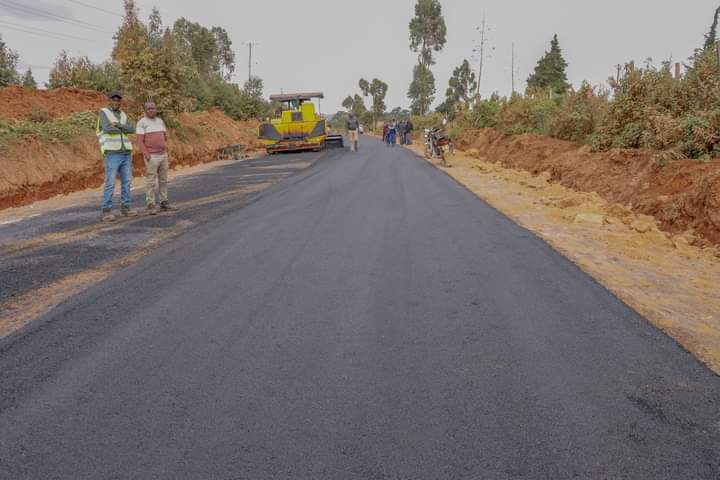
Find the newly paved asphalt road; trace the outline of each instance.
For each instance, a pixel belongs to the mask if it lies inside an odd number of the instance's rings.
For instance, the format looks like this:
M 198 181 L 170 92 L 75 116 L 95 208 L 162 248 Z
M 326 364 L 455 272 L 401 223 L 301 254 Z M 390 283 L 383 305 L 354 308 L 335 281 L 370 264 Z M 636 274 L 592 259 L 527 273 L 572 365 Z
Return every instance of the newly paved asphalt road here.
M 360 153 L 328 151 L 311 167 L 274 186 L 246 206 L 226 210 L 0 342 L 0 478 L 5 479 L 526 479 L 720 479 L 720 379 L 539 239 L 520 228 L 421 159 L 400 148 L 388 149 L 364 137 Z

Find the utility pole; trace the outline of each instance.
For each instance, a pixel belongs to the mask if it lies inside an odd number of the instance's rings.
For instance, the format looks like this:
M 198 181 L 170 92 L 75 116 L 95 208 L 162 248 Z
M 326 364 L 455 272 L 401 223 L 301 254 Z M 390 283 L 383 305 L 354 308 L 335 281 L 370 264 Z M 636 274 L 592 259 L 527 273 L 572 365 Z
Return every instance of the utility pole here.
M 476 30 L 480 31 L 480 43 L 472 50 L 474 54 L 472 58 L 473 60 L 479 62 L 479 72 L 478 70 L 476 93 L 475 97 L 476 101 L 480 101 L 482 79 L 485 60 L 492 57 L 492 53 L 495 49 L 494 47 L 490 47 L 490 42 L 489 33 L 492 29 L 488 26 L 485 13 L 483 13 L 482 25 L 480 27 L 476 27 Z M 479 58 L 474 55 L 479 54 Z
M 512 94 L 516 93 L 515 92 L 515 44 L 513 41 L 512 45 L 511 64 L 511 76 Z
M 256 42 L 254 42 L 250 41 L 245 43 L 248 47 L 249 51 L 248 60 L 248 81 L 250 81 L 252 77 L 252 61 L 253 47 L 260 45 Z
M 480 53 L 479 66 L 478 79 L 476 95 L 477 100 L 481 99 L 480 98 L 481 86 L 483 70 L 486 36 L 487 31 L 486 24 L 486 17 L 484 13 L 483 16 L 482 25 L 480 29 L 481 37 L 479 55 Z

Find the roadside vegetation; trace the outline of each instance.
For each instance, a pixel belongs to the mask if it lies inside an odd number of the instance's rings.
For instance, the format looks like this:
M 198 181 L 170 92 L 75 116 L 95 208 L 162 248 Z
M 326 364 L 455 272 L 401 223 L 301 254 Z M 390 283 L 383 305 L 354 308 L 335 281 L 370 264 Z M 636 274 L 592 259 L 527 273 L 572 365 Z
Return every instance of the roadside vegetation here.
M 64 50 L 59 53 L 45 86 L 50 91 L 66 88 L 98 91 L 105 94 L 113 90 L 122 90 L 125 96 L 125 108 L 134 117 L 140 116 L 143 102 L 153 101 L 158 105 L 168 126 L 175 130 L 183 130 L 176 117 L 181 112 L 202 112 L 216 107 L 235 120 L 247 120 L 266 117 L 272 109 L 270 103 L 263 99 L 263 80 L 253 76 L 241 87 L 231 81 L 235 66 L 235 55 L 227 32 L 221 27 L 207 27 L 183 18 L 178 19 L 172 26 L 164 26 L 159 10 L 153 9 L 146 22 L 139 18 L 135 0 L 124 0 L 125 15 L 122 24 L 114 36 L 115 44 L 110 58 L 97 64 L 86 57 L 74 57 Z M 93 132 L 95 112 L 73 114 L 66 118 L 53 118 L 41 107 L 37 107 L 29 119 L 7 119 L 0 121 L 0 149 L 12 141 L 27 136 L 50 142 L 69 142 L 79 136 Z M 19 55 L 0 38 L 0 87 L 15 86 L 36 89 L 37 85 L 30 68 L 22 74 L 18 71 Z
M 450 80 L 445 99 L 429 122 L 437 121 L 440 115 L 452 120 L 451 130 L 493 128 L 509 135 L 531 133 L 590 145 L 593 151 L 604 151 L 616 148 L 641 148 L 664 151 L 666 159 L 708 159 L 720 156 L 720 65 L 718 61 L 718 39 L 717 32 L 719 7 L 703 43 L 683 65 L 667 61 L 656 66 L 650 59 L 640 66 L 632 62 L 625 64 L 608 82 L 608 87 L 599 87 L 584 83 L 575 89 L 568 83 L 565 71 L 567 67 L 557 34 L 553 38 L 548 51 L 538 62 L 534 72 L 528 79 L 525 92 L 503 97 L 496 94 L 484 99 L 467 93 L 475 84 L 475 76 L 465 63 L 455 70 Z
M 242 87 L 230 81 L 235 68 L 235 56 L 229 36 L 224 28 L 215 26 L 209 28 L 181 17 L 171 26 L 164 26 L 159 10 L 153 9 L 146 22 L 139 18 L 135 0 L 124 0 L 124 21 L 114 36 L 115 45 L 110 58 L 97 64 L 86 57 L 73 57 L 66 51 L 61 51 L 51 71 L 46 85 L 47 89 L 70 88 L 94 90 L 106 93 L 112 90 L 123 90 L 127 107 L 133 114 L 139 114 L 144 101 L 154 101 L 166 115 L 182 112 L 203 111 L 215 107 L 220 109 L 233 119 L 242 120 L 264 117 L 270 110 L 270 104 L 263 99 L 263 81 L 257 77 L 252 77 Z M 18 85 L 34 89 L 37 85 L 29 68 L 22 76 L 18 71 L 19 55 L 0 39 L 0 87 Z
M 71 143 L 79 136 L 93 132 L 96 118 L 96 114 L 92 112 L 80 112 L 61 119 L 50 119 L 47 111 L 39 108 L 34 110 L 32 120 L 0 120 L 0 152 L 12 141 L 25 136 L 31 136 L 49 143 Z
M 419 56 L 407 94 L 410 104 L 409 110 L 398 108 L 387 112 L 384 102 L 387 85 L 376 79 L 371 83 L 360 80 L 360 93 L 348 95 L 342 104 L 347 111 L 355 114 L 368 129 L 381 122 L 412 118 L 416 131 L 448 121 L 451 136 L 472 129 L 492 128 L 506 135 L 535 134 L 588 145 L 596 152 L 614 149 L 648 149 L 663 152 L 659 156 L 663 161 L 686 158 L 705 160 L 720 157 L 720 53 L 718 31 L 720 8 L 715 11 L 710 29 L 696 51 L 684 63 L 665 61 L 658 65 L 648 58 L 642 65 L 629 62 L 619 68 L 604 86 L 594 86 L 586 82 L 574 87 L 568 81 L 566 71 L 568 64 L 563 55 L 560 37 L 553 34 L 547 52 L 539 59 L 522 92 L 515 92 L 509 96 L 492 95 L 482 99 L 479 90 L 480 79 L 467 59 L 455 68 L 447 86 L 444 99 L 433 112 L 429 106 L 435 101 L 436 87 L 431 67 L 435 64 L 434 56 L 445 46 L 447 32 L 440 0 L 416 0 L 415 14 L 409 24 L 410 50 Z M 366 97 L 370 97 L 372 107 L 365 106 Z M 343 119 L 343 112 L 338 112 L 334 118 Z

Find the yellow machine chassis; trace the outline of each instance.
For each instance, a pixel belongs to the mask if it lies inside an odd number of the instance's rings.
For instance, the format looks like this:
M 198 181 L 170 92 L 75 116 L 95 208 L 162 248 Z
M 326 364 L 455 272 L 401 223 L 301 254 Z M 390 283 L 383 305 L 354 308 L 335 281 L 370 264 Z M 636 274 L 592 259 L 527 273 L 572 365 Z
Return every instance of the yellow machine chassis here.
M 315 105 L 308 100 L 312 98 L 323 98 L 321 93 L 271 95 L 271 100 L 284 102 L 285 107 L 280 113 L 278 117 L 260 125 L 258 139 L 270 154 L 283 151 L 320 150 L 324 147 L 328 137 L 327 133 L 328 129 L 326 121 L 315 111 Z

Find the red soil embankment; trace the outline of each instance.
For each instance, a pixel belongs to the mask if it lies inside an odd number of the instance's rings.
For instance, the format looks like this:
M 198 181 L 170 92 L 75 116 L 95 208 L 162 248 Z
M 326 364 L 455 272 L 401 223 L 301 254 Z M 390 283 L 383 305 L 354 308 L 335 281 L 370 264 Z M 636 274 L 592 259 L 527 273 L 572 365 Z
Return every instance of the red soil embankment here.
M 633 211 L 655 217 L 663 230 L 674 233 L 692 230 L 711 243 L 720 244 L 720 160 L 705 162 L 693 160 L 676 160 L 661 166 L 657 160 L 657 152 L 641 150 L 615 150 L 608 152 L 594 153 L 586 146 L 581 147 L 573 143 L 535 135 L 506 136 L 492 129 L 465 131 L 456 140 L 457 146 L 472 156 L 493 162 L 497 162 L 506 167 L 528 171 L 534 174 L 549 172 L 551 180 L 573 189 L 585 192 L 595 192 L 609 202 L 628 205 Z
M 30 119 L 35 108 L 40 108 L 48 112 L 51 118 L 61 118 L 66 117 L 74 113 L 98 110 L 107 104 L 107 98 L 102 92 L 65 88 L 50 90 L 33 90 L 14 86 L 10 87 L 0 88 L 0 118 L 5 120 Z
M 25 136 L 10 142 L 0 152 L 0 209 L 22 205 L 57 195 L 99 186 L 103 183 L 103 160 L 94 133 L 89 131 L 69 142 L 48 142 L 32 136 Z M 257 121 L 239 122 L 232 120 L 219 110 L 214 109 L 206 112 L 180 114 L 176 117 L 179 127 L 169 131 L 169 154 L 172 168 L 210 162 L 216 159 L 216 149 L 231 144 L 246 144 L 250 152 L 259 148 L 256 138 Z M 39 92 L 16 87 L 0 89 L 0 103 L 8 97 L 16 97 L 12 107 L 17 119 L 29 116 L 34 106 L 39 106 L 62 117 L 76 112 L 95 111 L 105 105 L 107 99 L 100 93 L 66 89 L 53 92 Z M 133 174 L 141 177 L 144 173 L 144 163 L 136 148 L 133 158 Z M 68 109 L 61 114 L 58 103 L 64 99 L 68 99 Z M 8 110 L 2 108 L 3 115 L 7 115 Z

